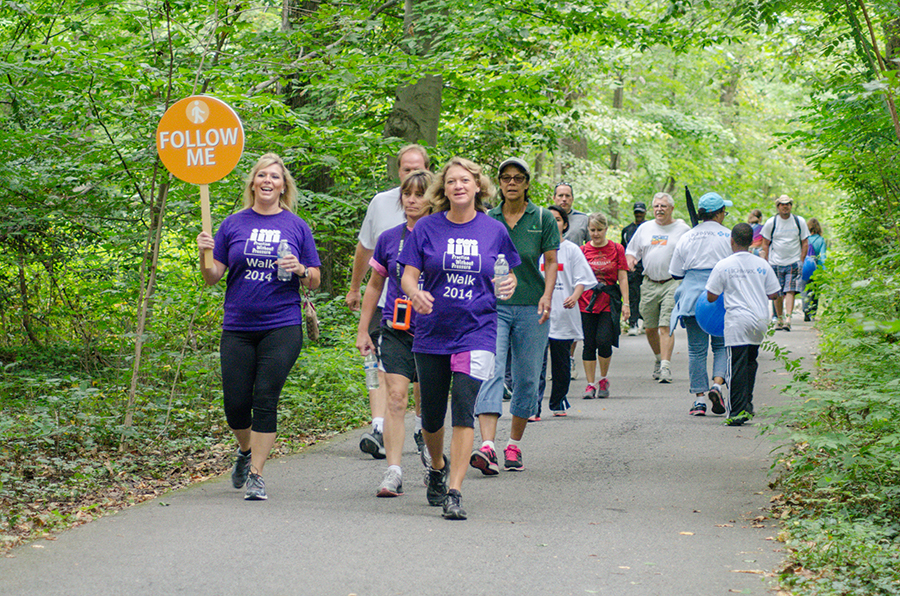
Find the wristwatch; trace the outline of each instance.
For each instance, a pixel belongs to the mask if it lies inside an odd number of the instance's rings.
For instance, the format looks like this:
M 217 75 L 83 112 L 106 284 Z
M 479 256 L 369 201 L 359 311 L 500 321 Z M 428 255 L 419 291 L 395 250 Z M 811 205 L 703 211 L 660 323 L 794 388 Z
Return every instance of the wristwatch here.
M 304 272 L 302 275 L 298 275 L 299 279 L 305 279 L 309 276 L 308 271 L 309 271 L 308 267 L 306 267 L 304 268 Z

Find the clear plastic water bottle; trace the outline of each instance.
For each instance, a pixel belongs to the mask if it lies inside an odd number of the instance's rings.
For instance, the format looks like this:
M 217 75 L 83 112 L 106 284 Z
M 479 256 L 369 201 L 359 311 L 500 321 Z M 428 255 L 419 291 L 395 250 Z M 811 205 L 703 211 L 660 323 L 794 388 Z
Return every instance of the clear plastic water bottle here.
M 277 254 L 278 258 L 281 259 L 291 254 L 290 248 L 287 239 L 282 239 L 278 245 Z M 292 274 L 279 265 L 277 272 L 277 277 L 279 281 L 290 281 Z
M 363 367 L 365 372 L 366 384 L 367 389 L 370 390 L 375 389 L 379 387 L 378 368 L 378 362 L 377 358 L 373 352 L 370 352 L 365 355 Z
M 510 269 L 504 254 L 500 253 L 498 256 L 494 266 L 495 288 L 495 294 L 498 298 L 505 299 L 506 295 L 501 290 L 501 284 L 508 278 Z

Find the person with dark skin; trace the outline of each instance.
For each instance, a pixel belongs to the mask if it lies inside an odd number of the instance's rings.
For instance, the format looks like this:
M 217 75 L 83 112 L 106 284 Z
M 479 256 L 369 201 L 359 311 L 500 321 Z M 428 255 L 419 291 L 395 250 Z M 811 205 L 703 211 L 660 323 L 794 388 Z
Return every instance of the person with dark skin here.
M 630 308 L 630 314 L 627 321 L 628 325 L 627 335 L 634 336 L 641 334 L 639 305 L 640 301 L 640 288 L 643 278 L 643 268 L 642 261 L 637 261 L 633 270 L 629 270 L 627 274 L 629 290 Z M 626 247 L 639 227 L 646 219 L 647 208 L 645 202 L 635 202 L 633 207 L 634 221 L 622 229 L 622 245 Z

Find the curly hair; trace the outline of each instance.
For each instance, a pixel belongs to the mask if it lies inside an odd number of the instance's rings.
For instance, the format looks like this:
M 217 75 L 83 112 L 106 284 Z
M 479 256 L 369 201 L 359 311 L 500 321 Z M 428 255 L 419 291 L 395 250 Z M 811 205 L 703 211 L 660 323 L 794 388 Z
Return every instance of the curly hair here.
M 452 167 L 457 166 L 467 170 L 475 179 L 479 188 L 475 196 L 475 210 L 483 212 L 488 211 L 485 204 L 494 194 L 494 187 L 490 180 L 483 172 L 483 168 L 470 160 L 458 156 L 450 159 L 439 172 L 425 194 L 432 207 L 432 213 L 450 210 L 450 201 L 444 192 L 444 188 L 447 171 Z

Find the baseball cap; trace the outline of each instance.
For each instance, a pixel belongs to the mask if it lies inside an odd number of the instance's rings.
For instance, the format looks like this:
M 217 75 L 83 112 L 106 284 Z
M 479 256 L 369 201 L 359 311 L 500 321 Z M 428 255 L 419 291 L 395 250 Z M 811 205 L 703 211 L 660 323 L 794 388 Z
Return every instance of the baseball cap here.
M 719 210 L 725 207 L 733 205 L 733 202 L 724 199 L 718 194 L 714 192 L 710 192 L 703 195 L 698 202 L 698 210 L 707 213 L 711 213 Z
M 530 181 L 530 170 L 527 163 L 523 160 L 515 157 L 510 157 L 503 161 L 500 165 L 498 169 L 498 177 L 506 167 L 510 165 L 514 165 L 522 171 Z
M 636 202 L 633 206 L 633 211 L 636 212 L 646 212 L 647 210 L 646 204 L 643 202 Z

